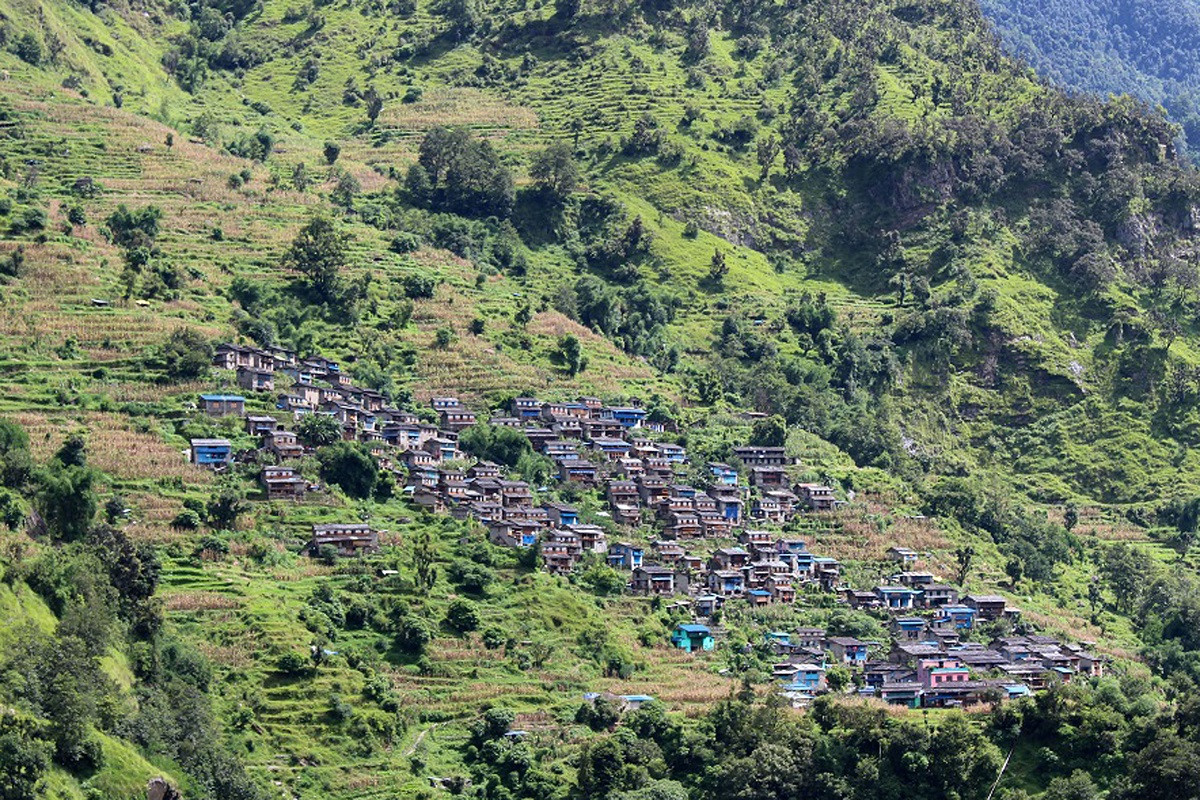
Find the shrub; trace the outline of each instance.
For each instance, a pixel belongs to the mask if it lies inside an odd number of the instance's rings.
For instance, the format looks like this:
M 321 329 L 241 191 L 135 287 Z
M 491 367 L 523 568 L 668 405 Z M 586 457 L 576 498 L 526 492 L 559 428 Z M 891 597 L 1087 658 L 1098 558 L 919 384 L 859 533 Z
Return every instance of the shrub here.
M 480 623 L 480 617 L 476 604 L 468 600 L 462 599 L 456 599 L 450 605 L 446 613 L 445 622 L 451 629 L 460 633 L 464 633 L 476 630 Z
M 308 661 L 300 654 L 293 651 L 289 651 L 280 656 L 277 662 L 277 669 L 284 674 L 295 676 L 305 673 L 308 667 Z

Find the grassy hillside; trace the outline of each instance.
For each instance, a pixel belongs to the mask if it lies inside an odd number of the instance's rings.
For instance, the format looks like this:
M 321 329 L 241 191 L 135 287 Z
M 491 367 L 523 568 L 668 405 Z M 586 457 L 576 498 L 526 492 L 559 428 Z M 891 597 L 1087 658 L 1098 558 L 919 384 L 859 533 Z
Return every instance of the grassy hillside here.
M 982 796 L 1023 729 L 1000 792 L 1037 794 L 1082 766 L 1111 798 L 1168 796 L 1122 777 L 1147 772 L 1151 722 L 1189 743 L 1186 680 L 1200 680 L 1193 620 L 1198 459 L 1197 174 L 1177 159 L 1169 124 L 1134 104 L 1068 98 L 1005 58 L 974 6 L 937 0 L 745 5 L 469 2 L 74 3 L 0 0 L 0 416 L 28 433 L 31 467 L 0 490 L 5 522 L 0 637 L 7 663 L 50 677 L 56 647 L 88 646 L 78 741 L 99 743 L 76 759 L 50 732 L 63 709 L 34 712 L 29 687 L 4 681 L 2 736 L 52 742 L 40 796 L 133 797 L 157 774 L 192 796 L 342 798 L 442 796 L 437 779 L 471 778 L 478 797 L 675 797 L 674 781 L 696 798 L 722 797 L 770 759 L 732 733 L 737 714 L 764 715 L 746 726 L 819 752 L 813 771 L 856 778 L 764 789 L 762 796 L 892 797 L 914 779 L 933 796 Z M 301 504 L 261 501 L 250 467 L 219 477 L 185 463 L 189 438 L 219 435 L 252 446 L 237 420 L 210 421 L 194 409 L 198 392 L 233 388 L 223 371 L 175 372 L 170 351 L 180 331 L 324 354 L 407 409 L 449 393 L 484 413 L 513 397 L 638 399 L 676 425 L 695 465 L 726 458 L 755 434 L 747 410 L 782 418 L 797 479 L 827 482 L 851 503 L 836 515 L 802 515 L 787 531 L 844 563 L 849 584 L 867 589 L 885 575 L 888 546 L 912 546 L 941 577 L 954 575 L 970 547 L 964 589 L 1006 595 L 1038 630 L 1090 642 L 1113 659 L 1114 680 L 1023 709 L 1028 721 L 930 712 L 934 724 L 853 705 L 785 723 L 730 697 L 743 678 L 765 695 L 771 662 L 761 634 L 805 624 L 882 639 L 885 617 L 835 608 L 830 595 L 803 596 L 795 606 L 729 613 L 717 651 L 690 657 L 667 646 L 679 608 L 612 590 L 602 569 L 553 578 L 445 515 L 425 515 L 399 496 L 355 500 L 332 488 Z M 83 434 L 97 508 L 91 510 L 157 559 L 153 596 L 127 608 L 122 570 L 108 564 L 109 587 L 83 579 L 112 544 L 22 524 L 69 467 L 57 454 L 72 433 Z M 443 126 L 489 144 L 469 167 L 513 183 L 498 212 L 454 205 L 419 179 Z M 314 523 L 368 520 L 383 532 L 383 554 L 365 565 L 327 564 L 297 554 Z M 347 243 L 330 292 L 286 258 L 298 232 L 314 218 L 330 218 Z M 656 696 L 685 731 L 642 717 L 612 736 L 576 711 L 591 692 Z M 939 759 L 938 725 L 971 748 L 961 777 L 935 784 L 898 754 L 910 739 Z M 188 529 L 179 518 L 225 496 L 250 498 L 233 523 Z M 589 755 L 617 742 L 633 779 L 600 792 Z M 514 757 L 478 726 L 487 707 L 513 712 L 507 727 L 529 733 Z M 536 164 L 555 152 L 579 171 L 560 197 Z M 601 523 L 602 496 L 549 489 L 543 499 L 567 499 Z M 158 208 L 153 235 L 131 237 L 122 219 Z M 480 618 L 462 631 L 446 615 L 462 599 Z M 419 587 L 416 551 L 438 566 L 432 585 Z M 254 393 L 247 409 L 272 412 L 275 397 Z M 830 742 L 862 734 L 857 755 Z M 1130 589 L 1124 558 L 1146 578 Z M 431 641 L 411 646 L 421 619 Z M 483 588 L 463 575 L 482 567 Z

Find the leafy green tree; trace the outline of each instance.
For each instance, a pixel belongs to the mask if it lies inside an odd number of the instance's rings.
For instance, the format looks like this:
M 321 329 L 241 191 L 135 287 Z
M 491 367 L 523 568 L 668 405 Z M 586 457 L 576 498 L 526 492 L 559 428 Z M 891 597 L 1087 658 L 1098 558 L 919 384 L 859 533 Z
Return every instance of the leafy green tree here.
M 488 425 L 483 421 L 473 426 L 458 434 L 458 445 L 475 457 L 514 468 L 522 456 L 534 449 L 529 443 L 529 438 L 515 428 Z
M 783 447 L 787 437 L 787 423 L 780 415 L 772 415 L 754 422 L 752 429 L 750 442 L 755 446 L 766 447 Z
M 482 594 L 495 579 L 495 575 L 486 566 L 469 561 L 460 559 L 453 563 L 449 572 L 450 579 L 459 586 L 462 591 L 474 594 Z
M 94 471 L 86 467 L 54 465 L 38 473 L 35 506 L 51 532 L 68 541 L 77 541 L 85 536 L 97 511 L 98 503 L 94 487 L 96 476 Z
M 759 139 L 757 147 L 757 161 L 760 167 L 760 180 L 765 181 L 769 174 L 771 166 L 781 151 L 782 146 L 778 137 L 774 135 L 768 135 Z
M 297 438 L 307 446 L 317 448 L 328 446 L 342 440 L 342 425 L 336 418 L 328 414 L 320 414 L 315 413 L 304 415 L 299 421 L 296 428 Z
M 160 356 L 164 371 L 169 378 L 174 381 L 194 380 L 207 374 L 212 361 L 212 348 L 208 340 L 198 332 L 188 327 L 179 327 L 174 330 L 163 345 Z
M 483 10 L 478 0 L 442 0 L 440 12 L 451 25 L 451 30 L 457 39 L 464 39 L 469 37 L 481 26 L 483 19 Z
M 87 447 L 86 440 L 81 433 L 72 433 L 66 438 L 54 457 L 57 462 L 66 467 L 85 467 L 87 463 Z
M 384 103 L 383 97 L 378 93 L 374 87 L 369 87 L 364 95 L 364 100 L 369 123 L 373 126 L 382 110 Z
M 830 690 L 836 693 L 842 693 L 850 682 L 851 676 L 848 670 L 842 666 L 836 665 L 831 667 L 826 673 L 826 682 Z
M 525 481 L 535 486 L 547 485 L 557 474 L 557 469 L 555 463 L 547 457 L 530 451 L 522 454 L 517 461 L 516 470 Z
M 619 595 L 624 591 L 627 582 L 620 573 L 604 564 L 596 564 L 589 568 L 580 575 L 580 582 L 595 594 L 602 596 L 614 596 Z
M 0 417 L 0 485 L 13 488 L 20 488 L 29 477 L 33 468 L 28 436 L 24 429 L 16 423 Z
M 13 46 L 13 52 L 23 61 L 33 66 L 39 66 L 42 62 L 44 55 L 43 45 L 38 37 L 33 32 L 27 32 L 20 35 L 16 40 Z
M 50 744 L 27 730 L 11 730 L 0 734 L 0 800 L 35 800 L 43 796 L 43 776 L 50 767 L 50 760 L 53 750 Z
M 341 151 L 341 147 L 337 142 L 331 141 L 325 141 L 323 149 L 323 155 L 325 160 L 328 165 L 332 165 L 337 161 Z
M 550 197 L 557 203 L 561 203 L 568 199 L 575 190 L 579 180 L 579 171 L 575 161 L 572 147 L 565 142 L 558 141 L 535 153 L 530 169 L 530 174 L 538 188 Z
M 1097 800 L 1100 796 L 1094 781 L 1087 773 L 1081 770 L 1076 770 L 1069 776 L 1053 778 L 1049 783 L 1045 792 L 1042 796 L 1043 800 Z
M 0 523 L 10 530 L 15 530 L 19 529 L 27 516 L 19 495 L 12 491 L 3 488 L 0 492 Z
M 289 650 L 281 655 L 276 662 L 277 669 L 286 675 L 293 676 L 301 675 L 307 672 L 308 668 L 308 664 L 302 654 Z
M 305 192 L 310 185 L 312 185 L 313 177 L 304 161 L 298 161 L 293 165 L 291 173 L 291 181 L 294 188 L 299 192 Z
M 685 787 L 680 782 L 673 780 L 660 779 L 652 780 L 641 788 L 620 792 L 612 796 L 614 800 L 688 800 L 689 796 Z
M 127 250 L 151 246 L 158 235 L 160 222 L 163 212 L 158 206 L 147 206 L 135 211 L 128 208 L 125 204 L 121 204 L 106 220 L 107 228 L 114 244 Z
M 1111 545 L 1105 552 L 1100 567 L 1100 571 L 1116 600 L 1117 607 L 1125 613 L 1131 613 L 1143 595 L 1153 577 L 1154 567 L 1152 558 L 1141 548 L 1132 547 L 1123 543 Z
M 969 545 L 958 547 L 955 552 L 955 556 L 957 565 L 956 582 L 960 586 L 964 585 L 971 568 L 975 553 L 974 547 Z
M 555 0 L 555 17 L 566 21 L 573 20 L 579 13 L 581 6 L 581 0 Z
M 323 480 L 338 486 L 349 496 L 356 499 L 368 499 L 374 492 L 379 475 L 378 465 L 367 450 L 360 444 L 342 441 L 319 449 L 317 455 L 320 475 Z
M 1104 601 L 1099 576 L 1093 576 L 1088 584 L 1088 602 L 1093 616 L 1103 607 Z
M 210 497 L 206 505 L 206 516 L 209 526 L 216 530 L 235 530 L 238 518 L 249 510 L 248 505 L 237 488 L 231 485 L 227 485 L 214 492 Z
M 480 623 L 480 617 L 477 605 L 471 601 L 461 598 L 452 601 L 446 612 L 445 621 L 450 628 L 460 633 L 465 633 L 476 630 Z
M 421 529 L 414 537 L 411 548 L 411 555 L 414 572 L 414 583 L 418 592 L 430 592 L 437 580 L 437 550 L 431 532 L 427 529 Z
M 434 638 L 434 631 L 426 618 L 413 613 L 405 612 L 394 616 L 392 626 L 395 645 L 399 651 L 412 655 L 422 655 L 429 644 Z
M 489 141 L 477 139 L 468 130 L 435 127 L 426 134 L 419 147 L 417 164 L 413 165 L 406 180 L 412 201 L 439 210 L 472 217 L 507 217 L 512 209 L 515 193 L 512 176 Z M 450 0 L 468 6 L 475 4 L 478 0 Z
M 580 796 L 592 798 L 608 798 L 615 792 L 624 788 L 625 766 L 626 761 L 624 750 L 611 735 L 584 746 L 580 754 L 577 778 L 577 786 Z
M 1073 503 L 1068 503 L 1064 512 L 1064 527 L 1069 532 L 1073 530 L 1079 521 L 1079 513 L 1078 506 Z
M 323 216 L 315 216 L 298 233 L 283 258 L 284 267 L 300 272 L 305 276 L 315 293 L 325 300 L 336 300 L 342 287 L 342 273 L 346 265 L 348 236 L 338 230 L 331 220 Z
M 1005 573 L 1010 579 L 1011 585 L 1015 588 L 1022 578 L 1024 574 L 1024 562 L 1019 558 L 1014 557 L 1007 561 L 1005 567 Z
M 569 333 L 563 335 L 558 342 L 558 356 L 570 376 L 574 376 L 585 369 L 588 363 L 588 357 L 584 354 L 581 342 L 576 334 Z

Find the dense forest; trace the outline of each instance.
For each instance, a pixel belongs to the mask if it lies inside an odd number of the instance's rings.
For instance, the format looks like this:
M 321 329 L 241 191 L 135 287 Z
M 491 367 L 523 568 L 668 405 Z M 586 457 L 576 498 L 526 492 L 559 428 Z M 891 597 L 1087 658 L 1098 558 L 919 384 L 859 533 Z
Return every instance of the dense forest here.
M 1184 137 L 1193 151 L 1200 143 L 1200 63 L 1196 62 L 1200 38 L 1200 6 L 1191 0 L 1140 2 L 1129 0 L 1087 0 L 1083 2 L 1056 2 L 1052 0 L 982 0 L 983 10 L 994 22 L 1005 44 L 1046 78 L 1071 89 L 1107 95 L 1129 94 L 1165 108 L 1171 120 L 1182 127 Z

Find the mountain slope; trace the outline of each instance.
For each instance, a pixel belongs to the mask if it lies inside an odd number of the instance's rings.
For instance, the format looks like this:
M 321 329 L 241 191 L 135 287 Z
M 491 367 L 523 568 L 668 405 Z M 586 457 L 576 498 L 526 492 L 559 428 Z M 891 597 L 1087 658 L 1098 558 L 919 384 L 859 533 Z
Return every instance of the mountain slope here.
M 1090 0 L 1086 2 L 1046 2 L 1042 0 L 984 0 L 981 4 L 986 14 L 993 20 L 1006 45 L 1048 79 L 1066 87 L 1105 95 L 1126 93 L 1166 109 L 1171 119 L 1182 127 L 1186 140 L 1194 147 L 1200 134 L 1198 111 L 1200 65 L 1195 58 L 1200 41 L 1200 6 L 1193 2 L 1130 2 L 1126 0 Z
M 27 432 L 30 465 L 3 490 L 5 581 L 59 603 L 37 631 L 0 623 L 0 641 L 23 642 L 0 687 L 25 716 L 0 722 L 0 736 L 56 744 L 44 758 L 47 785 L 67 795 L 137 793 L 151 764 L 196 797 L 424 797 L 464 787 L 482 797 L 726 798 L 733 787 L 765 787 L 759 797 L 938 798 L 981 795 L 998 774 L 1000 755 L 1022 741 L 1001 790 L 1018 799 L 1083 770 L 1114 798 L 1158 798 L 1145 783 L 1197 748 L 1187 680 L 1200 680 L 1200 644 L 1194 635 L 1200 350 L 1195 249 L 1200 230 L 1200 183 L 1174 151 L 1174 129 L 1144 106 L 1066 96 L 1006 58 L 976 7 L 951 0 L 783 3 L 264 2 L 136 3 L 0 0 L 5 30 L 0 58 L 0 217 L 0 416 Z M 753 437 L 779 436 L 797 462 L 791 479 L 829 483 L 850 505 L 837 515 L 801 515 L 785 532 L 844 562 L 848 585 L 865 590 L 889 573 L 888 546 L 918 549 L 937 575 L 1019 603 L 1035 630 L 1097 644 L 1119 679 L 1080 683 L 987 719 L 934 710 L 927 720 L 829 704 L 800 721 L 754 704 L 738 680 L 766 694 L 775 658 L 763 635 L 803 624 L 882 641 L 887 616 L 844 609 L 819 592 L 790 607 L 730 609 L 718 653 L 691 658 L 666 645 L 681 608 L 620 593 L 624 577 L 599 565 L 565 579 L 545 575 L 528 556 L 485 544 L 479 526 L 420 510 L 396 492 L 356 499 L 328 486 L 304 504 L 259 501 L 253 463 L 219 477 L 184 463 L 189 439 L 220 436 L 253 447 L 241 424 L 196 413 L 197 393 L 234 388 L 227 372 L 206 369 L 205 345 L 231 339 L 322 354 L 402 407 L 427 414 L 430 396 L 457 395 L 482 414 L 502 411 L 513 396 L 644 403 L 691 455 L 690 481 Z M 71 472 L 73 432 L 85 435 L 92 529 L 86 536 L 21 524 Z M 327 564 L 298 554 L 313 523 L 367 520 L 384 532 L 384 554 L 367 564 Z M 55 647 L 80 647 L 81 708 L 50 708 L 8 675 L 53 673 Z M 584 693 L 654 694 L 673 714 L 637 716 L 617 733 L 579 708 Z M 601 493 L 557 487 L 531 459 L 515 465 L 547 499 L 577 503 L 588 520 L 609 526 Z M 108 564 L 109 587 L 88 579 L 108 551 L 145 565 L 146 607 L 119 604 L 127 571 Z M 327 273 L 294 254 L 310 222 L 328 220 L 340 243 Z M 76 716 L 92 726 L 59 748 L 54 724 Z M 108 766 L 69 757 L 78 743 L 99 742 Z M 461 600 L 478 613 L 474 631 L 451 623 Z M 138 558 L 106 537 L 101 520 L 123 530 Z M 659 529 L 610 530 L 649 546 Z M 274 397 L 252 393 L 250 411 L 272 413 Z M 316 458 L 305 460 L 304 476 L 326 485 Z

